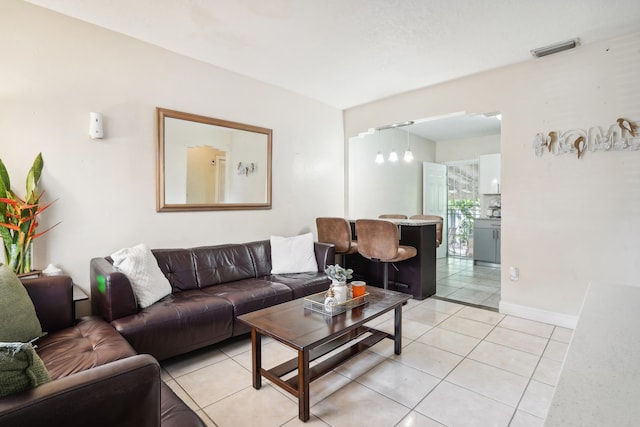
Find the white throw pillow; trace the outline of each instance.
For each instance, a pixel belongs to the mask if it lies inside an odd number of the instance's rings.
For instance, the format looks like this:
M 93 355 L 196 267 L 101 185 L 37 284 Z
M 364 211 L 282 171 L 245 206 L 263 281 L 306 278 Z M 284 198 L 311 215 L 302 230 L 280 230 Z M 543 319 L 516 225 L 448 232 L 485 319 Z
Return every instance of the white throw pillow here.
M 292 237 L 271 236 L 270 240 L 271 248 L 271 252 L 272 274 L 302 273 L 305 272 L 317 272 L 318 268 L 315 255 L 314 242 L 312 233 L 309 233 Z
M 140 244 L 133 247 L 122 249 L 112 254 L 113 264 L 117 269 L 127 276 L 130 282 L 138 303 L 140 307 L 144 308 L 149 306 L 172 292 L 171 285 L 160 269 L 156 259 L 149 248 L 144 244 Z

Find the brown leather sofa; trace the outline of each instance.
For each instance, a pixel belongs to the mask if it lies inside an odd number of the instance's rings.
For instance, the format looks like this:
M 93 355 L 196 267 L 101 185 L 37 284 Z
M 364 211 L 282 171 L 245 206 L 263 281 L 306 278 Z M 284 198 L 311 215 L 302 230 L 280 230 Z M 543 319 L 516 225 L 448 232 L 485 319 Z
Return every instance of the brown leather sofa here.
M 48 370 L 51 381 L 29 390 L 0 398 L 0 425 L 13 426 L 144 426 L 205 426 L 200 419 L 160 378 L 160 369 L 157 361 L 149 355 L 139 355 L 115 329 L 101 318 L 92 316 L 75 321 L 71 278 L 67 276 L 47 276 L 41 278 L 22 280 L 33 302 L 42 327 L 47 334 L 36 341 L 36 351 Z
M 328 289 L 330 281 L 323 272 L 327 264 L 333 264 L 335 249 L 334 245 L 314 242 L 317 271 L 305 273 L 272 275 L 270 240 L 240 244 L 231 244 L 183 249 L 163 249 L 151 250 L 172 287 L 172 294 L 143 309 L 139 308 L 128 278 L 114 267 L 109 257 L 92 259 L 90 263 L 91 297 L 94 314 L 98 314 L 113 325 L 127 340 L 138 353 L 148 353 L 161 360 L 222 341 L 228 338 L 249 332 L 249 327 L 236 318 L 240 315 Z

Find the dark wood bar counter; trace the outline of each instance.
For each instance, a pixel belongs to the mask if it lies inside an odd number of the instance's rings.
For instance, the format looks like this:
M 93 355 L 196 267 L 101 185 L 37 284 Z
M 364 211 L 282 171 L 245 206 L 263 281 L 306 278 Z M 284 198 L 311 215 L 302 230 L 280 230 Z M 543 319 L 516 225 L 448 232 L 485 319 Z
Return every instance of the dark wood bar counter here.
M 388 270 L 389 278 L 389 289 L 411 294 L 415 298 L 421 300 L 435 294 L 436 290 L 436 221 L 424 220 L 405 220 L 387 219 L 398 225 L 400 234 L 400 244 L 415 247 L 418 253 L 415 257 L 390 265 Z M 345 265 L 354 270 L 354 280 L 364 280 L 370 286 L 382 287 L 383 277 L 383 267 L 381 263 L 370 261 L 359 254 L 347 255 Z M 358 239 L 355 230 L 355 220 L 350 220 L 353 241 Z

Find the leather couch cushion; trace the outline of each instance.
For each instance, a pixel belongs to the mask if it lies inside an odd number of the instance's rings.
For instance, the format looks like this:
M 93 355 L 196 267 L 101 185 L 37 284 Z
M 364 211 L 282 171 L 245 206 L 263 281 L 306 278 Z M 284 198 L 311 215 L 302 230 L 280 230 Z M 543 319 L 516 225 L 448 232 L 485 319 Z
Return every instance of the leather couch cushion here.
M 228 338 L 232 335 L 233 305 L 226 299 L 197 290 L 190 290 L 182 292 L 177 292 L 164 298 L 151 306 L 141 310 L 135 315 L 114 320 L 111 323 L 139 353 L 148 353 L 160 360 L 190 351 Z
M 291 289 L 293 293 L 293 299 L 297 299 L 308 295 L 328 290 L 331 283 L 326 274 L 322 272 L 311 272 L 307 273 L 287 274 L 271 275 L 264 278 L 271 282 L 280 283 L 285 285 Z
M 292 300 L 292 292 L 290 288 L 285 285 L 261 279 L 248 279 L 238 282 L 231 282 L 204 289 L 203 291 L 216 296 L 227 299 L 233 306 L 234 313 L 234 317 L 263 308 Z
M 257 277 L 253 261 L 246 246 L 237 244 L 231 245 L 225 245 L 209 247 L 200 247 L 192 249 L 197 280 L 198 284 L 201 289 L 209 286 L 253 278 Z
M 48 370 L 52 380 L 63 377 L 117 360 L 136 355 L 135 351 L 127 342 L 112 326 L 102 319 L 97 317 L 85 317 L 80 320 L 77 325 L 47 335 L 37 341 L 37 352 Z
M 151 250 L 156 258 L 159 266 L 161 270 L 169 281 L 173 289 L 173 292 L 198 288 L 196 278 L 192 255 L 190 250 L 186 249 L 161 249 L 157 250 Z
M 248 249 L 255 267 L 257 277 L 267 276 L 270 275 L 271 269 L 271 248 L 269 240 L 264 240 L 247 243 L 245 245 Z

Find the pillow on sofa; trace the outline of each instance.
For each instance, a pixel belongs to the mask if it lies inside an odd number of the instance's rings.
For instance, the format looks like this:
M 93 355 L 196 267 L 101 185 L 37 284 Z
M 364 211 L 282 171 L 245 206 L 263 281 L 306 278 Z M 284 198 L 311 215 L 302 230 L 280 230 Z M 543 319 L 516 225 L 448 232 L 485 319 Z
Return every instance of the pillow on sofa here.
M 160 269 L 156 259 L 149 248 L 144 244 L 140 244 L 131 248 L 124 248 L 112 254 L 113 264 L 116 268 L 127 276 L 131 283 L 132 289 L 136 297 L 139 307 L 146 308 L 172 292 L 171 285 Z
M 24 286 L 12 270 L 7 265 L 0 265 L 0 342 L 28 342 L 44 335 L 32 301 L 29 296 Z
M 32 388 L 50 381 L 50 377 L 43 362 L 36 353 L 33 347 L 30 343 L 5 343 L 3 341 L 0 345 L 0 397 L 6 396 L 15 393 Z
M 313 237 L 312 233 L 308 233 L 302 235 L 290 237 L 271 236 L 270 240 L 271 250 L 271 259 L 272 267 L 271 274 L 303 273 L 304 272 L 317 272 L 318 268 L 315 253 Z

